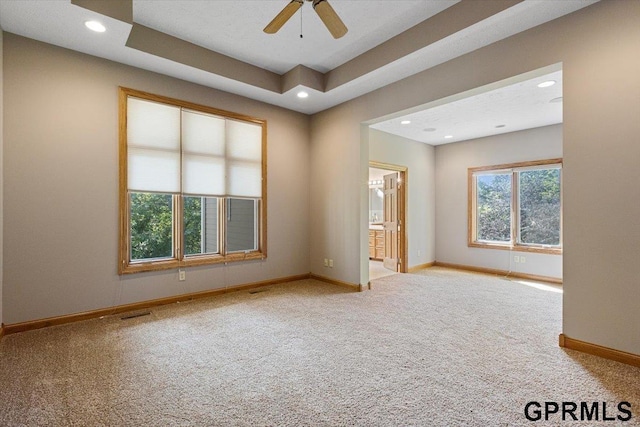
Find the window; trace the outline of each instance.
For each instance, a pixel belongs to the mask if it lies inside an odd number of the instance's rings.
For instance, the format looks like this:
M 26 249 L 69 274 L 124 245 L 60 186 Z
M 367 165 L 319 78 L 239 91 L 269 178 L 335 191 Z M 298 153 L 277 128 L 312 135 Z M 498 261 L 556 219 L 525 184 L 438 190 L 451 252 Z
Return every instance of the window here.
M 266 161 L 266 121 L 129 89 L 120 88 L 120 255 L 119 270 L 121 274 L 224 262 L 266 258 Z
M 525 251 L 548 253 L 561 253 L 562 238 L 561 183 L 562 159 L 548 160 L 468 169 L 469 185 L 469 231 L 468 246 L 501 249 L 514 249 Z

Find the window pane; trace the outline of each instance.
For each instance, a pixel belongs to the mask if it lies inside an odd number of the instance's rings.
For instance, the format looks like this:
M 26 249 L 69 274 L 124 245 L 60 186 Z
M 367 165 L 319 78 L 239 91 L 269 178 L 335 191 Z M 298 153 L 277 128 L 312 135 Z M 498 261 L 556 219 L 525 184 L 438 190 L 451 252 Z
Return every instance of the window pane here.
M 511 242 L 511 173 L 506 174 L 485 174 L 476 176 L 477 184 L 476 190 L 477 192 L 476 218 L 477 224 L 477 241 Z
M 227 252 L 236 252 L 257 250 L 257 237 L 258 233 L 257 220 L 257 199 L 245 199 L 227 198 L 226 233 Z
M 208 114 L 193 111 L 183 110 L 182 117 L 182 131 L 183 151 L 187 153 L 213 156 L 216 157 L 225 157 L 225 119 Z
M 243 122 L 232 120 L 226 120 L 227 153 L 226 154 L 228 159 L 260 163 L 262 159 L 262 126 L 252 123 Z
M 232 120 L 227 120 L 226 126 L 227 138 L 227 173 L 226 194 L 231 196 L 259 198 L 262 194 L 262 129 L 260 125 Z
M 207 197 L 183 197 L 184 221 L 184 233 L 185 255 L 213 254 L 218 252 L 218 199 Z
M 183 111 L 182 133 L 183 137 L 183 186 L 182 191 L 187 194 L 210 195 L 225 195 L 225 119 L 207 114 L 190 111 Z
M 242 197 L 260 197 L 262 193 L 262 167 L 261 163 L 240 162 L 236 161 L 229 161 L 227 164 L 227 172 L 228 176 L 227 185 L 227 194 L 231 196 Z
M 155 102 L 128 97 L 127 112 L 128 178 L 128 189 L 140 192 L 154 192 L 175 193 L 180 191 L 180 108 Z
M 147 149 L 129 148 L 128 153 L 128 189 L 134 191 L 140 191 L 169 192 L 174 193 L 180 191 L 180 152 L 173 152 Z
M 173 256 L 172 244 L 173 202 L 172 195 L 168 194 L 140 193 L 130 193 L 131 261 L 155 258 L 169 258 Z
M 170 151 L 180 151 L 180 107 L 173 106 L 129 97 L 127 108 L 127 137 L 128 145 L 143 148 Z
M 519 242 L 525 244 L 560 245 L 560 220 L 561 216 L 560 187 L 560 169 L 542 169 L 519 172 L 519 204 L 520 208 L 519 215 Z

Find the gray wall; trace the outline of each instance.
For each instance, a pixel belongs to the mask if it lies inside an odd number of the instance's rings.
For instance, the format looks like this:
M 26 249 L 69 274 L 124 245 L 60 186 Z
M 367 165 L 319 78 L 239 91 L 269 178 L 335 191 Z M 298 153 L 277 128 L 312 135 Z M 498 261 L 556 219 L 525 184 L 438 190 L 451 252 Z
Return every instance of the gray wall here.
M 637 261 L 640 236 L 640 188 L 637 184 L 637 163 L 640 153 L 637 137 L 640 133 L 640 56 L 637 51 L 640 44 L 640 1 L 611 0 L 597 3 L 579 11 L 482 48 L 313 116 L 311 124 L 311 190 L 313 194 L 311 216 L 311 268 L 313 273 L 323 274 L 322 258 L 329 254 L 339 262 L 330 274 L 337 279 L 362 284 L 367 261 L 367 210 L 368 134 L 363 133 L 361 123 L 493 83 L 553 64 L 563 63 L 564 119 L 563 129 L 564 187 L 564 240 L 563 271 L 564 289 L 563 332 L 569 337 L 640 355 L 640 284 L 640 265 Z M 322 173 L 331 164 L 331 174 Z
M 554 255 L 531 253 L 520 253 L 493 249 L 473 248 L 467 247 L 468 168 L 556 158 L 562 158 L 562 124 L 529 130 L 503 134 L 496 136 L 437 146 L 435 150 L 436 178 L 436 259 L 440 262 L 497 269 L 538 275 L 562 279 L 562 255 Z M 526 255 L 526 263 L 513 263 L 513 254 Z
M 3 149 L 4 145 L 3 141 L 4 129 L 3 121 L 4 115 L 3 92 L 3 44 L 4 33 L 0 27 L 0 325 L 4 322 L 3 313 L 3 244 L 3 217 L 4 213 L 3 206 L 3 199 L 4 177 L 3 168 Z
M 435 165 L 435 151 L 433 146 L 376 130 L 369 129 L 369 160 L 383 162 L 408 167 L 408 201 L 407 205 L 408 257 L 409 268 L 415 266 L 431 262 L 436 259 L 435 242 L 435 226 L 436 222 L 435 211 L 435 177 L 434 173 Z
M 5 108 L 4 157 L 4 254 L 4 322 L 10 324 L 180 294 L 309 273 L 309 120 L 308 116 L 230 94 L 5 33 L 4 38 L 4 102 Z M 176 270 L 121 276 L 117 276 L 118 217 L 118 86 L 124 86 L 267 119 L 268 125 L 268 257 L 266 261 L 193 268 L 187 270 L 185 282 L 179 282 Z

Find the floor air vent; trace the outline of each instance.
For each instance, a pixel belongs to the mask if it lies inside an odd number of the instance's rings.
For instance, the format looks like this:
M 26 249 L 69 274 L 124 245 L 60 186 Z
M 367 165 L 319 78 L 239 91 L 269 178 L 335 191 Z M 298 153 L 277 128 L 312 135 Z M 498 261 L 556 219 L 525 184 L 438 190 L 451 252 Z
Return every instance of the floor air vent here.
M 145 312 L 141 312 L 133 313 L 129 314 L 122 317 L 121 316 L 121 320 L 126 320 L 139 317 L 146 316 L 151 314 L 150 311 L 143 311 Z

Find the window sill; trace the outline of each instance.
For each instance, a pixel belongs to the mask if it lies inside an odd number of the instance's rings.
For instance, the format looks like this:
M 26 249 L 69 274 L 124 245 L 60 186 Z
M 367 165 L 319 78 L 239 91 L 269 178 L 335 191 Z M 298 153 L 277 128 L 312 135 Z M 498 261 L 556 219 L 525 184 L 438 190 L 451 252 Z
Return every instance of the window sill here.
M 130 263 L 127 265 L 123 265 L 119 272 L 120 275 L 127 274 L 175 269 L 198 266 L 212 265 L 230 262 L 238 262 L 265 259 L 267 254 L 260 251 L 253 251 L 249 252 L 233 253 L 225 255 L 215 255 L 195 256 L 189 257 L 181 261 L 176 259 L 169 259 L 160 261 L 146 262 L 140 262 Z
M 535 246 L 518 245 L 489 243 L 469 242 L 468 247 L 488 249 L 492 249 L 522 252 L 537 253 L 555 255 L 562 255 L 562 248 L 543 247 Z

